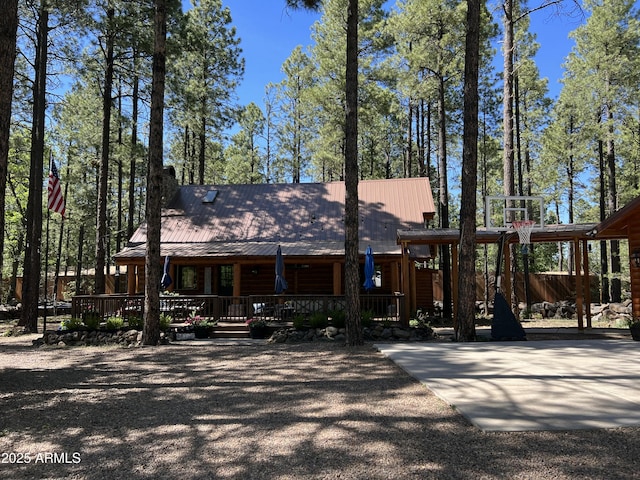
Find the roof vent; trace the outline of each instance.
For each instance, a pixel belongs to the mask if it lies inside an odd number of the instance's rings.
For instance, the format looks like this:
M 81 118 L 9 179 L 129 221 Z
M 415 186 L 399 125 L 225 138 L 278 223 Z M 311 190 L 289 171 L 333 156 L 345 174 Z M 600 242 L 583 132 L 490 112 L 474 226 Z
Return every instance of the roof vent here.
M 210 190 L 203 196 L 202 201 L 202 203 L 209 203 L 209 204 L 214 202 L 217 196 L 218 192 L 218 190 Z

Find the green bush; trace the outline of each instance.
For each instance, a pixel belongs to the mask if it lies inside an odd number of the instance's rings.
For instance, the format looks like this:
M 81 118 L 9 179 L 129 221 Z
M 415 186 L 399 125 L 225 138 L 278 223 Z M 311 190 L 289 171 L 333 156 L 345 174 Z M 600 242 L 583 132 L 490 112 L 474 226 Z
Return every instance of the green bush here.
M 298 330 L 305 328 L 305 318 L 302 314 L 298 314 L 293 317 L 292 322 L 294 328 Z
M 374 312 L 370 310 L 366 310 L 361 312 L 361 326 L 364 327 L 369 327 L 372 325 L 374 317 Z
M 337 328 L 344 328 L 346 323 L 346 313 L 342 310 L 334 310 L 329 312 L 329 316 L 331 319 L 331 325 Z
M 170 325 L 173 321 L 172 317 L 166 313 L 162 313 L 160 316 L 160 329 L 161 331 L 165 331 L 169 329 Z
M 124 321 L 122 317 L 118 316 L 112 316 L 107 319 L 106 324 L 106 328 L 109 330 L 116 330 L 121 329 L 124 325 Z
M 143 328 L 143 324 L 144 322 L 142 317 L 138 316 L 130 316 L 132 317 L 128 317 L 127 321 L 129 327 L 135 329 L 140 330 Z
M 83 323 L 81 319 L 72 317 L 72 318 L 62 320 L 60 326 L 62 330 L 72 330 L 77 329 L 83 326 Z
M 311 316 L 309 320 L 310 326 L 313 328 L 326 328 L 328 325 L 328 317 L 326 313 L 322 312 L 314 312 Z
M 90 329 L 95 330 L 99 328 L 101 319 L 98 313 L 94 312 L 86 312 L 83 315 L 83 323 Z

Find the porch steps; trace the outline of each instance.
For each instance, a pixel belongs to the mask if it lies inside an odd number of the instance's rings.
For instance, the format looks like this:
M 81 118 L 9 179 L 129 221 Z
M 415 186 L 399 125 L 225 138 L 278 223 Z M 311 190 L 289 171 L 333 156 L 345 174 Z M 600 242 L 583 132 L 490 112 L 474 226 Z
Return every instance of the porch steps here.
M 216 338 L 246 338 L 250 337 L 249 328 L 244 322 L 218 322 L 214 328 L 211 337 Z

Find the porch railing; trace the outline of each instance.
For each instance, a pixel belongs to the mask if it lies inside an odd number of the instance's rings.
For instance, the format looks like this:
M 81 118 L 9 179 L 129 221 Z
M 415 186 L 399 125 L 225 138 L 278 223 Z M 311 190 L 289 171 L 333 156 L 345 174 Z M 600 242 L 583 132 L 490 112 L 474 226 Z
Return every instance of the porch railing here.
M 285 295 L 221 296 L 195 295 L 160 296 L 160 312 L 170 315 L 175 322 L 181 322 L 193 314 L 204 316 L 220 321 L 241 321 L 257 316 L 284 321 L 299 315 L 307 317 L 317 312 L 330 313 L 334 311 L 345 311 L 345 296 L 323 295 Z M 87 312 L 96 312 L 103 320 L 111 316 L 140 317 L 144 314 L 144 297 L 139 295 L 116 295 L 81 295 L 72 298 L 71 315 L 75 318 L 81 318 Z M 369 294 L 361 294 L 360 299 L 360 310 L 373 318 L 399 322 L 403 317 L 404 296 L 400 294 L 387 295 Z

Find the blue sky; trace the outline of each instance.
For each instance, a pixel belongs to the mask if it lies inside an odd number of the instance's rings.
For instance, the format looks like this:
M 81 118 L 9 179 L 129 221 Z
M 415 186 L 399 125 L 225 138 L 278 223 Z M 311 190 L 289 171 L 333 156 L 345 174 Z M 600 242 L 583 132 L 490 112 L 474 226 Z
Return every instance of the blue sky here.
M 301 45 L 305 47 L 311 45 L 311 25 L 320 18 L 320 14 L 301 10 L 287 10 L 285 0 L 223 0 L 223 4 L 231 9 L 233 23 L 237 28 L 237 34 L 241 39 L 241 46 L 246 63 L 246 68 L 244 78 L 238 90 L 239 101 L 243 106 L 253 101 L 262 108 L 266 85 L 270 82 L 276 83 L 283 79 L 281 67 L 296 46 Z M 530 31 L 536 34 L 540 47 L 536 60 L 541 76 L 548 78 L 549 96 L 556 99 L 561 89 L 560 80 L 563 74 L 562 66 L 573 45 L 573 41 L 567 35 L 585 21 L 578 14 L 568 15 L 572 2 L 565 7 L 566 11 L 564 15 L 558 15 L 552 7 L 532 13 Z M 502 53 L 498 51 L 496 61 L 497 70 L 502 70 Z M 188 9 L 191 0 L 182 0 L 183 6 Z M 499 22 L 499 10 L 495 10 L 494 14 Z M 396 0 L 389 0 L 388 5 L 394 5 Z M 498 50 L 501 44 L 495 43 Z M 640 5 L 638 0 L 635 7 Z
M 241 46 L 245 60 L 245 73 L 243 81 L 238 90 L 241 105 L 246 105 L 252 101 L 262 108 L 266 85 L 270 82 L 277 83 L 283 79 L 281 67 L 297 45 L 307 46 L 311 44 L 311 25 L 320 18 L 320 14 L 303 10 L 295 10 L 287 9 L 285 0 L 223 0 L 223 5 L 230 7 L 234 27 L 237 27 L 237 36 L 241 38 Z
M 303 10 L 290 10 L 285 7 L 285 0 L 263 0 L 259 1 L 237 0 L 223 0 L 223 4 L 231 9 L 233 24 L 237 29 L 246 63 L 244 79 L 238 90 L 240 103 L 245 105 L 253 101 L 262 108 L 265 86 L 270 82 L 276 83 L 283 79 L 281 66 L 297 45 L 307 46 L 312 44 L 311 27 L 321 15 Z M 561 87 L 559 81 L 562 76 L 562 63 L 574 44 L 568 37 L 568 33 L 579 25 L 581 19 L 554 16 L 551 11 L 540 10 L 531 16 L 531 31 L 537 34 L 537 40 L 541 47 L 536 58 L 541 72 L 541 76 L 549 78 L 550 96 L 556 98 Z M 497 66 L 501 70 L 502 58 L 498 51 Z

